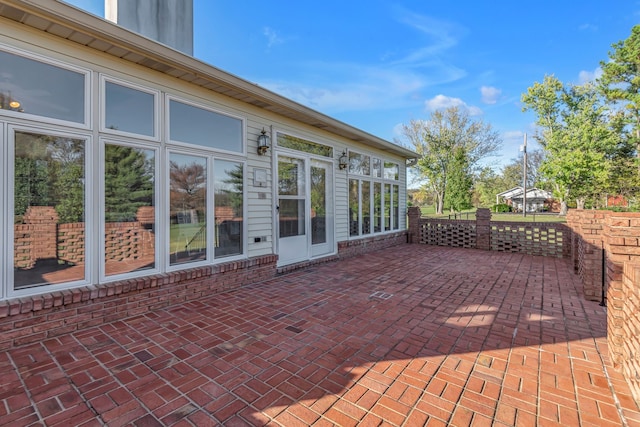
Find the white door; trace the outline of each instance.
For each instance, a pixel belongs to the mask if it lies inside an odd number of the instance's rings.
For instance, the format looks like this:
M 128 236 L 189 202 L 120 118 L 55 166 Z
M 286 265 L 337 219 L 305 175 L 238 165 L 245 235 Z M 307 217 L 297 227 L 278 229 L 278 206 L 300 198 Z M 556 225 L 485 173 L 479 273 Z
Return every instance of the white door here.
M 277 207 L 278 221 L 278 245 L 279 265 L 284 265 L 308 259 L 307 205 L 306 188 L 306 164 L 305 159 L 279 155 L 278 160 L 278 203 Z
M 334 237 L 333 189 L 332 168 L 331 163 L 290 155 L 278 155 L 277 209 L 278 229 L 278 265 L 286 265 L 307 260 L 311 258 L 331 253 L 335 250 Z
M 334 226 L 333 189 L 332 168 L 329 163 L 311 160 L 309 181 L 310 183 L 310 193 L 311 247 L 311 256 L 316 257 L 334 252 Z

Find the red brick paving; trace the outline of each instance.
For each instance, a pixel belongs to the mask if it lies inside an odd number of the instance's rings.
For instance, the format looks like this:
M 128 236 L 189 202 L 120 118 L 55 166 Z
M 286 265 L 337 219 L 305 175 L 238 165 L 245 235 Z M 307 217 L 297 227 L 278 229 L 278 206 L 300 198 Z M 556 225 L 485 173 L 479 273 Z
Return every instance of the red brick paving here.
M 66 426 L 123 425 L 146 426 L 268 425 L 277 426 L 382 426 L 514 426 L 640 426 L 639 410 L 620 374 L 611 367 L 607 350 L 605 308 L 582 297 L 580 283 L 566 260 L 463 249 L 406 245 L 299 271 L 265 282 L 128 319 L 0 352 L 0 424 Z

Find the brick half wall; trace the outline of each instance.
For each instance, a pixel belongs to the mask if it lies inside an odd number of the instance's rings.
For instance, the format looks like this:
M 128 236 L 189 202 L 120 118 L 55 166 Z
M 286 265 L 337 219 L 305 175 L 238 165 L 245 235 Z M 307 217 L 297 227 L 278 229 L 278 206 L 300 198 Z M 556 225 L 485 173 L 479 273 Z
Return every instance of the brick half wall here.
M 151 312 L 156 309 L 166 307 L 179 302 L 194 300 L 204 296 L 273 278 L 276 274 L 277 255 L 270 255 L 249 259 L 155 275 L 83 287 L 5 301 L 0 301 L 0 351 L 24 344 L 42 340 L 85 328 Z

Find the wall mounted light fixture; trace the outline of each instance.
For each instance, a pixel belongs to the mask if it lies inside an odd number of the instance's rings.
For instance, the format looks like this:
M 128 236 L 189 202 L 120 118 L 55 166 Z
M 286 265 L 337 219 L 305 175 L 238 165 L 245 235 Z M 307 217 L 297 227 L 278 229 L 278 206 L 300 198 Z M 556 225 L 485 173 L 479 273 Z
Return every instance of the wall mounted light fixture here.
M 345 149 L 339 158 L 339 167 L 341 170 L 345 169 L 348 165 L 348 160 L 346 151 Z
M 263 128 L 260 135 L 258 137 L 257 142 L 258 144 L 257 151 L 259 155 L 263 155 L 267 152 L 270 147 L 269 142 L 270 142 L 270 138 L 267 134 L 264 128 Z

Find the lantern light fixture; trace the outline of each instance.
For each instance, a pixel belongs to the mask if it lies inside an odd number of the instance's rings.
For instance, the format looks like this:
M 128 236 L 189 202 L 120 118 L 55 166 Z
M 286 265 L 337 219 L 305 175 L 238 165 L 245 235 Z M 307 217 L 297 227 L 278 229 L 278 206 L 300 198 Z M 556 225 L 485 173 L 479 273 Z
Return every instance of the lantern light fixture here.
M 261 133 L 258 137 L 257 141 L 258 145 L 257 147 L 257 151 L 259 155 L 263 155 L 267 152 L 270 147 L 269 143 L 270 139 L 263 126 Z
M 346 169 L 346 168 L 348 165 L 348 160 L 346 151 L 345 149 L 339 158 L 339 168 L 342 170 Z

